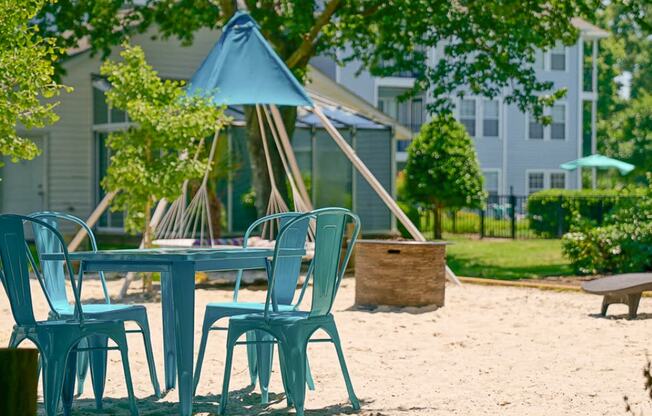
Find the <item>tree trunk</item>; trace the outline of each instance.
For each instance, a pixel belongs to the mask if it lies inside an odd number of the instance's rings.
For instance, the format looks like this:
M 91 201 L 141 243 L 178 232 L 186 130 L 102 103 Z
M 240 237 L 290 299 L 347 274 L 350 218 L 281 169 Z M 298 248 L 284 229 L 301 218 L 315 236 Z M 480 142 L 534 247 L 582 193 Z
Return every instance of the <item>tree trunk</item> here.
M 434 237 L 437 241 L 442 239 L 442 208 L 439 204 L 435 204 L 433 208 L 434 218 Z
M 262 140 L 258 123 L 258 119 L 255 106 L 245 106 L 245 115 L 247 139 L 248 148 L 252 172 L 252 184 L 255 194 L 255 206 L 259 216 L 265 215 L 271 190 L 269 177 L 267 169 L 267 165 L 262 144 Z M 287 179 L 275 144 L 265 117 L 263 113 L 263 124 L 266 128 L 266 132 L 271 161 L 277 187 L 286 202 L 290 205 L 289 195 L 286 183 Z M 289 137 L 292 138 L 294 132 L 297 115 L 297 108 L 284 106 L 279 108 L 286 129 Z

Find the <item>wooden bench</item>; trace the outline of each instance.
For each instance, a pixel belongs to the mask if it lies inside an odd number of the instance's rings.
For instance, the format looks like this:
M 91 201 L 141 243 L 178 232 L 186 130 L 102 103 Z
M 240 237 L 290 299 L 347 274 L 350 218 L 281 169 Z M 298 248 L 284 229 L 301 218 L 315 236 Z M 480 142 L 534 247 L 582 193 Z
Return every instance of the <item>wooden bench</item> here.
M 636 318 L 639 304 L 642 292 L 652 290 L 652 273 L 633 273 L 629 274 L 615 275 L 582 283 L 582 289 L 586 292 L 603 296 L 601 315 L 606 316 L 608 306 L 612 304 L 626 304 L 629 308 L 629 318 L 632 319 Z

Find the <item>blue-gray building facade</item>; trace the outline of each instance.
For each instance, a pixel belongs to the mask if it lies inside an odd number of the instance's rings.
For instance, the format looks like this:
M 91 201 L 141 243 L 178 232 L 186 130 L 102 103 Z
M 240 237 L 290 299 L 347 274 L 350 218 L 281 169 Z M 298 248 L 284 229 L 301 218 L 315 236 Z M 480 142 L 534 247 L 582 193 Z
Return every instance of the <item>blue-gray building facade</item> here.
M 544 126 L 529 114 L 521 111 L 515 105 L 505 103 L 501 96 L 492 99 L 466 94 L 463 98 L 452 96 L 455 117 L 464 124 L 475 143 L 478 157 L 485 179 L 485 186 L 489 194 L 504 195 L 512 192 L 517 195 L 527 195 L 539 190 L 553 188 L 574 189 L 581 188 L 581 173 L 561 170 L 560 164 L 595 152 L 595 117 L 597 98 L 597 79 L 596 56 L 599 39 L 607 36 L 605 32 L 579 19 L 573 19 L 580 34 L 576 43 L 569 46 L 559 44 L 550 50 L 537 52 L 535 66 L 538 79 L 553 82 L 555 89 L 566 88 L 567 94 L 546 111 L 552 117 L 552 124 Z M 352 62 L 343 67 L 336 65 L 333 59 L 318 56 L 312 63 L 327 75 L 416 133 L 429 117 L 426 107 L 431 97 L 427 92 L 402 101 L 397 98 L 413 86 L 414 77 L 408 72 L 389 77 L 374 77 L 364 70 L 360 72 L 360 63 Z M 396 164 L 399 172 L 406 159 L 408 140 L 397 142 Z M 433 64 L 443 56 L 441 46 L 428 51 L 428 59 Z

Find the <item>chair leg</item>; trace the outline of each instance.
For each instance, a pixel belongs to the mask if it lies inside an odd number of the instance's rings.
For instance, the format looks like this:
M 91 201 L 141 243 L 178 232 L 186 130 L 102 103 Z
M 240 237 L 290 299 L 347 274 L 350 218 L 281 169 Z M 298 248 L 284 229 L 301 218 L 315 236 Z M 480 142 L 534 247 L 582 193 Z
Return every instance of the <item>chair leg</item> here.
M 17 348 L 18 346 L 25 338 L 24 336 L 18 335 L 18 333 L 16 330 L 12 330 L 8 344 L 8 348 Z
M 306 382 L 309 390 L 314 391 L 315 389 L 314 381 L 312 376 L 308 358 L 306 354 Z
M 84 388 L 84 383 L 88 372 L 89 366 L 89 353 L 86 351 L 79 351 L 76 358 L 77 364 L 76 374 L 77 380 L 77 390 L 75 394 L 77 396 L 82 396 Z M 79 348 L 84 348 L 88 347 L 88 340 L 85 338 L 80 341 L 78 345 Z
M 101 410 L 103 406 L 103 397 L 105 386 L 107 367 L 107 351 L 108 339 L 106 335 L 98 334 L 93 334 L 87 338 L 88 340 L 88 344 L 93 350 L 89 352 L 92 384 L 95 399 L 96 409 Z
M 67 355 L 67 351 L 59 348 L 52 348 L 47 357 L 44 357 L 42 364 L 43 368 L 43 391 L 45 412 L 46 416 L 56 416 L 61 395 L 66 367 Z
M 204 357 L 206 349 L 208 336 L 210 332 L 210 328 L 215 322 L 206 312 L 202 329 L 202 335 L 200 343 L 199 350 L 194 373 L 193 388 L 193 395 L 195 395 L 197 387 L 199 382 L 203 364 Z
M 606 316 L 608 308 L 610 304 L 609 300 L 607 296 L 604 296 L 603 299 L 601 307 L 601 316 Z
M 150 330 L 146 314 L 143 319 L 137 321 L 142 333 L 146 355 L 150 376 L 151 381 L 154 391 L 155 396 L 160 399 L 161 395 L 161 392 L 156 370 L 151 341 Z
M 251 344 L 247 344 L 246 347 L 248 363 L 248 368 L 250 379 L 250 387 L 253 388 L 256 386 L 256 383 L 259 372 L 259 367 L 260 363 L 258 362 L 257 351 L 256 345 Z M 246 341 L 255 341 L 256 337 L 254 331 L 250 331 L 246 333 Z
M 225 414 L 226 409 L 228 402 L 229 387 L 232 364 L 233 351 L 238 337 L 235 333 L 230 330 L 229 329 L 227 338 L 226 351 L 225 365 L 223 377 L 223 385 L 218 414 L 223 415 Z
M 641 297 L 641 293 L 636 293 L 638 294 L 631 294 L 627 296 L 628 311 L 629 311 L 628 315 L 629 319 L 635 319 L 637 316 L 637 312 Z
M 129 406 L 132 416 L 138 416 L 138 412 L 134 393 L 129 363 L 128 349 L 125 332 L 122 332 L 117 334 L 113 334 L 111 337 L 118 347 L 120 351 L 125 379 L 129 402 Z
M 285 356 L 285 361 L 286 369 L 288 373 L 287 377 L 287 381 L 290 388 L 293 401 L 297 416 L 304 416 L 304 408 L 306 388 L 306 354 L 307 342 L 299 337 L 288 337 L 294 341 L 293 345 L 283 345 L 283 349 Z
M 253 338 L 257 341 L 271 342 L 268 344 L 255 344 L 255 350 L 257 357 L 257 364 L 258 375 L 261 393 L 261 403 L 264 404 L 268 403 L 269 399 L 269 389 L 268 389 L 271 376 L 271 372 L 273 361 L 273 356 L 274 344 L 270 343 L 274 340 L 274 337 L 264 331 L 258 330 L 247 332 L 247 335 L 254 331 Z
M 63 412 L 65 416 L 69 416 L 71 413 L 72 404 L 74 393 L 75 383 L 78 369 L 77 365 L 78 355 L 77 347 L 74 347 L 68 355 L 64 376 L 64 380 L 62 388 L 61 399 L 62 397 Z
M 290 383 L 288 377 L 288 370 L 286 366 L 285 359 L 285 355 L 283 347 L 279 341 L 278 345 L 279 359 L 279 366 L 281 371 L 281 375 L 283 387 L 286 395 L 287 407 L 293 407 L 293 403 L 292 394 Z
M 345 382 L 350 401 L 354 410 L 359 410 L 360 406 L 359 402 L 356 396 L 352 385 L 347 367 L 343 353 L 339 336 L 335 323 L 328 323 L 324 329 L 332 339 L 336 349 L 340 366 Z

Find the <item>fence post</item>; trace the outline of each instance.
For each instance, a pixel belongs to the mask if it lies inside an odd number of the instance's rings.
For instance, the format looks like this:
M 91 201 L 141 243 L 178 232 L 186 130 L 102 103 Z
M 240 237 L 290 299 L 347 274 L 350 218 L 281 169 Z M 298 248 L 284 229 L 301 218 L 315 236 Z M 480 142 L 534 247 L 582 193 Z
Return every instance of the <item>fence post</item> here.
M 557 238 L 561 238 L 563 234 L 564 224 L 564 219 L 562 206 L 563 204 L 563 196 L 561 195 L 560 194 L 559 198 L 557 210 L 558 222 L 558 227 Z
M 516 198 L 513 192 L 513 187 L 510 186 L 510 194 L 509 199 L 510 209 L 511 231 L 511 238 L 514 239 L 516 238 Z
M 485 234 L 485 210 L 483 207 L 480 211 L 480 237 L 481 239 L 484 238 Z

